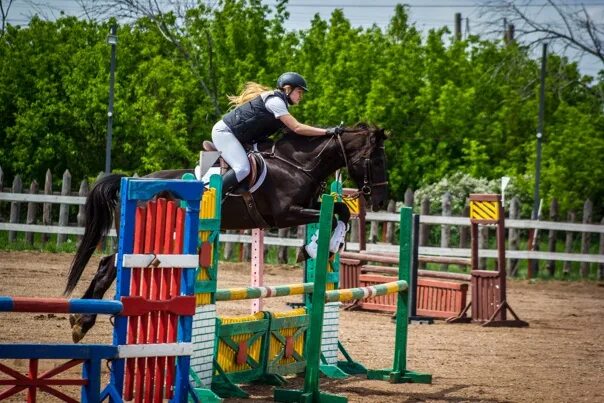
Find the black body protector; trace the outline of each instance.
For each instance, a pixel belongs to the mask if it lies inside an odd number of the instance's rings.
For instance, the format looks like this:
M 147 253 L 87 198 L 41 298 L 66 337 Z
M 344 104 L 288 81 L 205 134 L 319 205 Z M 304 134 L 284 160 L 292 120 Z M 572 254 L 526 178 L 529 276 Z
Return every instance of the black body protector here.
M 281 120 L 275 118 L 274 114 L 266 108 L 265 102 L 270 98 L 276 96 L 282 99 L 287 107 L 288 101 L 286 94 L 281 91 L 277 90 L 267 95 L 260 95 L 245 103 L 226 114 L 222 119 L 238 140 L 243 144 L 251 144 L 263 140 L 277 131 L 285 127 Z

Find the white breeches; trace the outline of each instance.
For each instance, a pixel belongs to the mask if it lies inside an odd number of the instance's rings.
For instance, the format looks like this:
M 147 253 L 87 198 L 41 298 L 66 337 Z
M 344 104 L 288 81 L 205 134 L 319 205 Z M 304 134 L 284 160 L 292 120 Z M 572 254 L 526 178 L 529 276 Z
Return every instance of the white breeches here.
M 249 162 L 244 148 L 234 135 L 222 120 L 215 124 L 212 130 L 212 140 L 218 151 L 220 151 L 223 158 L 235 172 L 238 181 L 240 182 L 247 177 L 250 172 Z

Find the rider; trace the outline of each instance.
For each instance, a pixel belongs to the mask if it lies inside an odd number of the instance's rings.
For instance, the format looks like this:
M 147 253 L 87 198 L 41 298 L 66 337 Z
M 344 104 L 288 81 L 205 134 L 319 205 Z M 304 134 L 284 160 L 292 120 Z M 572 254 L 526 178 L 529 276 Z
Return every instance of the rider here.
M 286 72 L 277 79 L 277 89 L 273 90 L 265 86 L 249 81 L 240 95 L 228 97 L 234 108 L 215 124 L 212 130 L 212 139 L 215 146 L 222 153 L 222 157 L 231 168 L 223 175 L 222 196 L 236 187 L 250 172 L 250 167 L 244 146 L 248 146 L 266 138 L 277 131 L 286 127 L 296 134 L 307 136 L 313 136 L 334 135 L 339 131 L 339 127 L 326 129 L 314 127 L 299 122 L 289 113 L 288 106 L 298 104 L 308 90 L 306 81 L 300 74 L 293 72 Z

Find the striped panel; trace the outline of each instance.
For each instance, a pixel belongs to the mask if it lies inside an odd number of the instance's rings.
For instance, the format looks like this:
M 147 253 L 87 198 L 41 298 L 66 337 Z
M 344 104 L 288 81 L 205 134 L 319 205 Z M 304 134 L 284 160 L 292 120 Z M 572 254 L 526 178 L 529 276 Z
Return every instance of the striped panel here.
M 384 295 L 405 290 L 409 287 L 404 280 L 399 280 L 399 281 L 381 284 L 373 286 L 329 291 L 326 292 L 326 302 L 334 302 L 338 301 L 342 302 L 347 301 L 363 299 L 370 297 Z
M 296 327 L 287 327 L 279 329 L 279 333 L 286 338 L 293 337 L 293 347 L 294 351 L 301 356 L 304 356 L 304 345 L 306 332 L 299 333 L 297 337 L 294 337 L 300 328 Z M 271 316 L 275 318 L 287 318 L 307 315 L 306 308 L 302 307 L 290 311 L 278 312 L 271 312 Z M 269 359 L 272 359 L 277 356 L 284 347 L 282 343 L 271 333 L 269 344 Z M 296 362 L 295 357 L 282 357 L 278 363 L 280 365 L 290 364 Z
M 218 341 L 216 361 L 218 365 L 222 368 L 225 373 L 229 373 L 250 370 L 251 368 L 248 362 L 238 364 L 236 359 L 238 352 L 234 350 L 223 340 L 219 337 Z M 241 317 L 220 317 L 221 326 L 230 324 L 262 321 L 266 317 L 262 311 L 258 313 Z M 263 344 L 262 345 L 263 338 L 259 336 L 251 345 L 247 346 L 247 354 L 255 362 L 260 362 Z M 230 339 L 236 343 L 246 343 L 255 335 L 252 333 L 231 334 Z
M 357 197 L 342 196 L 342 200 L 348 208 L 351 214 L 356 215 L 358 215 L 360 211 L 360 207 L 359 198 Z
M 208 267 L 199 266 L 198 272 L 196 280 L 201 283 L 211 280 L 210 270 L 214 264 L 214 242 L 209 242 L 212 231 L 199 231 L 200 246 L 209 248 L 210 263 Z M 205 189 L 201 200 L 199 217 L 201 223 L 204 220 L 215 219 L 216 189 L 212 188 Z M 196 293 L 196 304 L 197 306 L 209 304 L 212 302 L 212 294 L 208 292 L 206 293 Z
M 499 202 L 495 201 L 476 201 L 470 200 L 470 218 L 476 220 L 499 220 Z
M 216 290 L 216 301 L 223 301 L 242 300 L 260 298 L 266 298 L 306 294 L 312 292 L 314 284 L 312 283 L 302 283 L 298 284 L 294 284 L 278 286 L 250 287 L 223 289 Z
M 50 298 L 16 297 L 0 296 L 0 311 L 9 312 L 52 313 L 84 313 L 107 314 L 117 315 L 122 311 L 123 307 L 122 303 L 118 301 L 108 300 L 78 299 Z

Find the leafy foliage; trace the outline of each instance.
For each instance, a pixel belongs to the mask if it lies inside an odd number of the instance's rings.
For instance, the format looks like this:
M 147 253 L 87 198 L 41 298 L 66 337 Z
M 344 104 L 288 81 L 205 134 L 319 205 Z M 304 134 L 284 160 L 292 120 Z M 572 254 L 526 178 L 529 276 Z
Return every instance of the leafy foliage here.
M 212 126 L 228 108 L 226 95 L 237 93 L 248 80 L 273 85 L 280 73 L 291 70 L 304 74 L 312 89 L 300 106 L 292 108 L 292 113 L 304 123 L 327 126 L 365 121 L 385 127 L 391 133 L 386 146 L 393 199 L 401 200 L 407 187 L 435 196 L 439 189 L 460 195 L 488 188 L 506 174 L 519 194 L 530 200 L 534 181 L 539 82 L 539 65 L 522 46 L 483 40 L 475 36 L 455 42 L 446 28 L 433 30 L 424 38 L 410 20 L 406 7 L 398 5 L 387 30 L 354 28 L 339 9 L 326 21 L 315 15 L 308 30 L 289 32 L 283 28 L 288 16 L 285 0 L 272 9 L 258 0 L 221 0 L 216 7 L 196 6 L 180 19 L 169 13 L 152 20 L 144 18 L 118 28 L 113 151 L 112 169 L 129 173 L 193 166 L 202 141 L 208 139 Z M 0 163 L 7 179 L 20 172 L 26 180 L 41 179 L 48 168 L 57 173 L 68 168 L 74 177 L 95 176 L 104 166 L 110 48 L 105 41 L 110 24 L 68 18 L 50 22 L 34 18 L 26 28 L 7 26 L 0 43 Z M 562 210 L 577 209 L 588 196 L 594 203 L 597 217 L 603 213 L 604 171 L 600 160 L 604 150 L 604 73 L 596 78 L 581 75 L 575 63 L 551 53 L 548 66 L 541 188 L 546 201 L 556 196 Z

